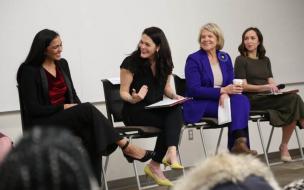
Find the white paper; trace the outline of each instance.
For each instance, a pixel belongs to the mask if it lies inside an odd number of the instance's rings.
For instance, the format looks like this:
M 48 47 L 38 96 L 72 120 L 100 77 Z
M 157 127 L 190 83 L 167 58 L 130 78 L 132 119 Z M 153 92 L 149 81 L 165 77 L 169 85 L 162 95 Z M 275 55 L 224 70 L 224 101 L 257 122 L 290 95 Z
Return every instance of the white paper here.
M 190 98 L 183 98 L 178 100 L 176 99 L 164 98 L 164 99 L 160 101 L 153 104 L 149 105 L 144 108 L 148 109 L 155 108 L 165 107 L 169 107 L 175 105 L 179 103 L 181 103 L 187 100 L 188 99 Z
M 219 105 L 218 108 L 218 124 L 220 125 L 231 122 L 232 121 L 231 116 L 231 111 L 230 98 L 228 97 L 229 98 L 225 98 L 224 103 L 224 105 L 222 106 Z

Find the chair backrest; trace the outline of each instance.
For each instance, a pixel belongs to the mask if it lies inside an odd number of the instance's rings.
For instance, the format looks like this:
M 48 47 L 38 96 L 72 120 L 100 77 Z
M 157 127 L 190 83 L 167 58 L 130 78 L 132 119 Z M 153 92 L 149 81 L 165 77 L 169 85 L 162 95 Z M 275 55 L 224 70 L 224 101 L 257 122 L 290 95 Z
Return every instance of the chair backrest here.
M 123 118 L 122 115 L 123 101 L 120 96 L 120 84 L 113 84 L 110 80 L 106 79 L 103 79 L 102 81 L 105 100 L 106 106 L 107 116 L 112 125 L 114 126 L 113 122 L 122 122 Z
M 174 81 L 175 85 L 176 93 L 180 95 L 185 96 L 186 84 L 186 79 L 184 78 L 182 78 L 175 74 L 173 74 Z M 219 125 L 217 124 L 218 122 L 217 118 L 209 117 L 203 117 L 201 121 L 204 122 L 208 123 L 210 125 L 205 125 L 204 127 L 205 129 L 210 128 L 221 128 L 227 126 L 228 124 Z M 200 124 L 199 126 L 201 126 Z
M 176 93 L 179 95 L 183 96 L 185 95 L 186 81 L 184 78 L 182 78 L 175 74 L 173 74 L 174 81 L 175 85 Z
M 24 131 L 30 128 L 31 128 L 31 121 L 26 108 L 23 102 L 23 98 L 22 93 L 20 89 L 20 87 L 18 84 L 17 86 L 19 98 L 20 112 L 21 117 L 22 131 Z

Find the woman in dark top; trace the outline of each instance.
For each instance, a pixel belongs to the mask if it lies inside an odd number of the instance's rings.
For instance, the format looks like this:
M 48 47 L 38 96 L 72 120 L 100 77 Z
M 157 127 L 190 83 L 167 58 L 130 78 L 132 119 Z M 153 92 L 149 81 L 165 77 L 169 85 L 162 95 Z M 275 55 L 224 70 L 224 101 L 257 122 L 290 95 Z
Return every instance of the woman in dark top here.
M 87 150 L 91 160 L 94 171 L 99 182 L 101 178 L 101 161 L 102 155 L 108 155 L 116 149 L 117 145 L 121 147 L 124 154 L 129 160 L 137 160 L 146 161 L 151 157 L 151 153 L 131 144 L 124 138 L 120 137 L 110 123 L 99 110 L 89 103 L 81 103 L 75 91 L 71 77 L 68 64 L 66 60 L 61 58 L 62 46 L 62 42 L 59 35 L 55 31 L 44 29 L 36 34 L 29 53 L 26 59 L 19 68 L 17 74 L 17 80 L 22 100 L 28 121 L 30 121 L 30 127 L 37 125 L 44 127 L 49 126 L 53 126 L 66 128 L 72 131 L 75 135 L 79 137 Z
M 263 92 L 278 92 L 279 90 L 276 83 L 273 78 L 270 61 L 268 57 L 265 56 L 266 51 L 263 45 L 263 37 L 258 28 L 250 27 L 244 31 L 242 38 L 242 42 L 239 47 L 239 51 L 241 55 L 236 58 L 235 65 L 235 77 L 244 80 L 244 90 L 249 98 L 251 103 L 251 108 L 255 110 L 267 110 L 270 115 L 270 124 L 278 127 L 282 127 L 282 140 L 279 149 L 281 153 L 281 161 L 291 161 L 292 159 L 288 151 L 288 143 L 297 123 L 303 128 L 304 126 L 304 104 L 301 98 L 298 94 L 287 94 L 272 96 L 262 96 L 256 94 Z
M 172 99 L 179 99 L 181 96 L 176 95 L 170 85 L 170 80 L 173 66 L 170 49 L 166 37 L 162 30 L 156 27 L 151 27 L 144 30 L 137 50 L 125 59 L 121 65 L 120 75 L 121 85 L 120 92 L 121 96 L 124 101 L 123 115 L 125 124 L 130 125 L 140 125 L 155 126 L 162 129 L 161 134 L 157 137 L 157 141 L 154 150 L 155 154 L 152 158 L 152 160 L 144 169 L 145 173 L 153 179 L 158 185 L 172 186 L 172 183 L 166 178 L 161 170 L 160 165 L 162 162 L 165 166 L 169 165 L 173 169 L 180 169 L 184 168 L 179 163 L 177 159 L 177 147 L 179 139 L 180 130 L 183 124 L 180 106 L 165 108 L 148 110 L 144 107 L 163 99 L 163 94 Z

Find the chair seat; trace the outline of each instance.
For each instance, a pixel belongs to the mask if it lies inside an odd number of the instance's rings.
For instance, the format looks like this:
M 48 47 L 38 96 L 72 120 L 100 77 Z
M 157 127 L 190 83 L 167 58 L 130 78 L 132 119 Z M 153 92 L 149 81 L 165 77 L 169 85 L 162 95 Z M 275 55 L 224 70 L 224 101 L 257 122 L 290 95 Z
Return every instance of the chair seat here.
M 186 128 L 194 128 L 201 129 L 199 128 L 209 129 L 213 129 L 227 127 L 229 123 L 221 124 L 223 125 L 218 125 L 218 120 L 217 118 L 209 117 L 203 117 L 199 122 L 188 124 L 187 123 Z
M 211 128 L 220 128 L 228 126 L 229 123 L 221 124 L 223 125 L 218 125 L 218 120 L 217 118 L 209 117 L 203 117 L 201 121 L 206 123 L 210 125 L 206 125 L 204 128 L 206 129 Z
M 262 121 L 269 121 L 269 113 L 268 111 L 258 110 L 251 110 L 250 113 L 250 120 L 254 121 L 255 123 L 257 120 Z
M 251 110 L 250 112 L 250 116 L 251 116 L 254 115 L 252 116 L 257 115 L 268 115 L 269 114 L 268 111 L 262 110 Z
M 123 136 L 127 137 L 132 135 L 133 138 L 145 138 L 154 137 L 162 131 L 160 129 L 152 126 L 119 126 L 114 128 L 120 133 L 124 135 Z

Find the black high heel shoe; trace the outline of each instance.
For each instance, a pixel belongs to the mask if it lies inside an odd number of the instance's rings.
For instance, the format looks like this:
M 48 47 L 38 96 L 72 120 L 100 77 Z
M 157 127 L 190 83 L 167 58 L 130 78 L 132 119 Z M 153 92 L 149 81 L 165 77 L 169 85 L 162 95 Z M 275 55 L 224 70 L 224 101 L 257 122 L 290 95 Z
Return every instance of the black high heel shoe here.
M 139 158 L 139 159 L 128 155 L 124 153 L 123 154 L 125 158 L 126 158 L 129 163 L 131 163 L 135 160 L 142 162 L 145 162 L 151 159 L 153 155 L 153 151 L 147 150 L 146 149 L 145 155 L 141 158 Z M 123 150 L 127 148 L 130 142 L 128 140 L 125 145 L 121 148 Z

